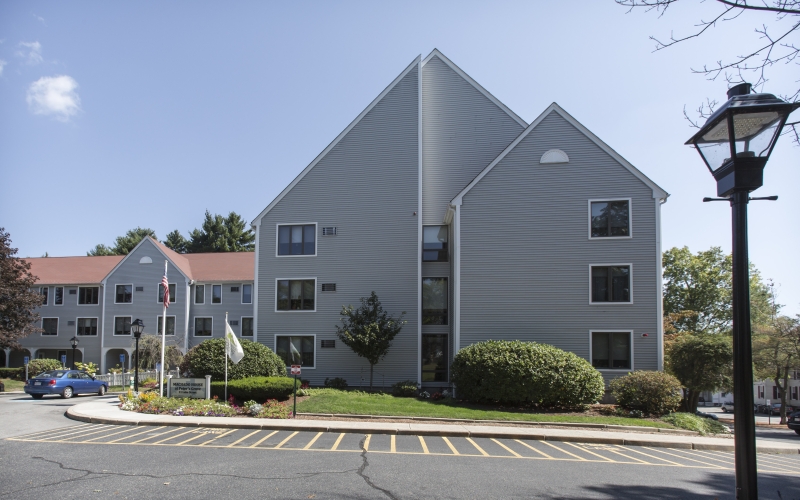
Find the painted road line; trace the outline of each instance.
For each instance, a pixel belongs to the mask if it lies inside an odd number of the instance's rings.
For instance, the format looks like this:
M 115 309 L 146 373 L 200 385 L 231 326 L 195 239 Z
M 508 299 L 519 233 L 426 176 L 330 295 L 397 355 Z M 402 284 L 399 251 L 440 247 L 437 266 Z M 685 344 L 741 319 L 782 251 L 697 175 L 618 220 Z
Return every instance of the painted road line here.
M 314 443 L 323 435 L 323 432 L 318 432 L 304 448 L 303 446 L 303 450 L 309 450 Z
M 619 449 L 623 449 L 627 451 L 627 448 L 616 448 L 608 447 L 610 448 L 605 448 L 607 452 L 608 451 L 632 460 L 645 464 L 652 465 L 656 465 L 641 459 L 627 455 L 626 454 L 619 451 Z
M 47 437 L 46 440 L 60 440 L 69 436 L 79 437 L 81 438 L 107 430 L 109 428 L 113 428 L 113 426 L 103 426 L 98 429 L 100 430 L 89 431 L 85 429 L 77 431 L 64 433 L 58 433 Z
M 563 453 L 571 456 L 581 461 L 586 461 L 588 460 L 568 451 L 557 446 L 547 441 L 541 441 L 541 443 L 549 446 Z M 610 459 L 597 455 L 599 457 L 606 461 L 611 461 Z
M 390 438 L 390 451 L 391 453 L 395 453 L 397 452 L 396 447 L 396 437 L 395 435 L 391 435 Z
M 442 438 L 447 445 L 453 453 L 453 455 L 460 455 L 460 454 L 447 437 L 442 436 Z
M 687 467 L 686 465 L 682 464 L 663 458 L 658 457 L 654 455 L 648 454 L 633 448 L 626 448 L 627 451 L 638 453 L 645 456 L 658 460 L 666 462 L 669 464 L 680 467 Z
M 90 439 L 84 442 L 91 442 L 97 440 L 106 438 L 119 434 L 132 431 L 133 430 L 137 430 L 137 427 L 130 427 L 120 431 L 98 437 Z
M 153 443 L 149 443 L 147 444 L 159 445 L 165 442 L 192 432 L 197 428 L 191 428 L 183 432 L 179 432 L 182 430 L 187 428 L 183 427 L 179 427 L 176 429 L 172 429 L 168 432 L 178 431 L 178 433 Z M 133 443 L 138 443 L 146 440 L 150 438 L 144 438 Z
M 193 431 L 198 433 L 197 435 L 174 445 L 176 446 L 180 446 L 185 445 L 185 444 L 205 436 L 207 435 L 207 433 L 196 429 L 193 429 Z
M 372 435 L 371 434 L 367 434 L 365 438 L 363 447 L 363 451 L 368 451 Z
M 500 446 L 513 455 L 518 458 L 523 458 L 522 456 L 514 451 L 510 448 L 499 441 L 497 439 L 491 438 L 491 440 Z
M 279 449 L 290 440 L 299 433 L 299 431 L 295 431 L 278 444 L 272 449 Z
M 92 424 L 82 424 L 80 425 L 72 426 L 55 429 L 50 429 L 12 438 L 8 439 L 19 440 L 38 439 L 42 439 L 49 435 L 51 436 L 66 432 L 75 431 L 79 431 L 83 429 L 89 428 L 93 428 L 96 426 Z
M 420 443 L 421 446 L 423 450 L 423 454 L 430 454 L 426 443 L 423 437 L 424 436 L 418 436 Z
M 513 440 L 532 450 L 549 459 L 556 460 L 551 456 L 522 441 L 518 439 Z M 585 459 L 580 459 L 580 457 L 577 457 L 581 460 L 585 461 Z
M 719 465 L 701 461 L 686 456 L 668 452 L 661 449 L 656 449 L 648 447 L 643 447 L 657 454 L 661 453 L 675 457 L 699 463 L 712 468 L 726 470 L 730 470 L 730 467 L 723 467 Z
M 486 451 L 481 448 L 478 444 L 474 442 L 471 438 L 467 437 L 466 440 L 472 444 L 483 456 L 490 456 Z
M 164 426 L 160 426 L 162 427 L 148 428 L 135 433 L 126 435 L 110 441 L 105 442 L 104 444 L 112 444 L 117 443 L 122 440 L 131 438 L 139 435 L 148 433 L 159 430 L 164 428 Z M 184 428 L 178 428 L 179 430 Z M 129 442 L 124 444 L 130 444 Z M 138 430 L 139 428 L 135 428 Z M 149 438 L 144 438 L 147 439 Z
M 766 460 L 762 457 L 757 457 L 757 462 L 766 464 L 764 466 L 787 468 L 786 470 L 790 471 L 794 473 L 800 473 L 800 464 L 794 464 L 787 460 L 788 463 Z
M 345 433 L 340 433 L 334 444 L 330 450 L 331 451 L 335 451 L 339 448 L 338 447 L 345 435 Z
M 591 451 L 581 446 L 572 443 L 566 442 L 562 444 L 565 444 L 571 446 L 584 452 L 590 454 L 606 461 L 611 462 L 617 463 L 618 461 L 612 459 Z
M 258 441 L 249 447 L 254 448 L 266 440 L 270 437 L 278 433 L 280 431 L 276 430 L 275 430 Z
M 226 446 L 226 447 L 230 448 L 252 436 L 260 432 L 260 430 L 256 430 L 248 434 L 241 438 Z
M 212 438 L 212 439 L 202 443 L 198 446 L 205 446 L 205 445 L 223 437 L 232 433 L 236 432 L 238 429 L 234 428 L 227 431 Z

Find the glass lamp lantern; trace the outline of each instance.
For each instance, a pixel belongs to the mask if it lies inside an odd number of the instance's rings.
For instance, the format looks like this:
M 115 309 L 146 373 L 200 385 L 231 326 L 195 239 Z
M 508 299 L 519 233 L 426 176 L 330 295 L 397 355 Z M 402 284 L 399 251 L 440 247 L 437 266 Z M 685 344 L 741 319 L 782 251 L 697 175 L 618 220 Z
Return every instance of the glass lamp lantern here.
M 800 103 L 788 103 L 770 94 L 750 94 L 751 84 L 744 83 L 731 88 L 728 92 L 729 100 L 725 103 L 709 118 L 705 124 L 686 144 L 694 146 L 698 151 L 717 182 L 717 194 L 721 197 L 728 197 L 735 191 L 752 192 L 763 185 L 763 169 L 774 147 L 776 141 L 790 113 L 800 107 Z
M 139 339 L 143 331 L 145 325 L 144 325 L 142 320 L 141 319 L 137 319 L 131 323 L 131 330 L 135 339 Z
M 76 348 L 79 342 L 79 339 L 75 336 L 73 336 L 70 340 L 71 346 L 74 348 L 72 349 Z

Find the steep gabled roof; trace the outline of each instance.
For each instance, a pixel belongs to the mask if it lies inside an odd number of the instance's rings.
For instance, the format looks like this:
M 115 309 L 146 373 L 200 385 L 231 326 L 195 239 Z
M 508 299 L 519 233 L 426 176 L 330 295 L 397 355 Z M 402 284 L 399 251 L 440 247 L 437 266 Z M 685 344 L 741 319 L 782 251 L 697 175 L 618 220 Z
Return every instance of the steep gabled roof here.
M 451 205 L 460 205 L 465 195 L 536 127 L 542 122 L 545 117 L 552 113 L 556 113 L 564 119 L 629 171 L 636 177 L 653 190 L 653 197 L 666 199 L 669 194 L 636 168 L 569 114 L 554 102 L 543 112 L 485 168 L 451 201 Z
M 523 120 L 515 113 L 498 99 L 489 92 L 454 63 L 441 53 L 438 49 L 434 49 L 422 62 L 420 67 L 424 67 L 433 57 L 437 57 L 455 72 L 506 113 L 514 120 L 523 127 L 527 127 L 527 123 Z
M 84 256 L 62 257 L 27 258 L 23 259 L 31 264 L 30 273 L 39 278 L 37 284 L 48 285 L 65 285 L 100 284 L 115 266 L 122 261 L 124 256 L 115 255 L 113 256 Z
M 284 189 L 251 223 L 252 226 L 257 225 L 257 222 L 281 201 L 308 173 L 312 169 L 359 123 L 413 68 L 420 66 L 419 65 L 421 57 L 417 56 L 411 64 L 382 91 L 335 139 Z

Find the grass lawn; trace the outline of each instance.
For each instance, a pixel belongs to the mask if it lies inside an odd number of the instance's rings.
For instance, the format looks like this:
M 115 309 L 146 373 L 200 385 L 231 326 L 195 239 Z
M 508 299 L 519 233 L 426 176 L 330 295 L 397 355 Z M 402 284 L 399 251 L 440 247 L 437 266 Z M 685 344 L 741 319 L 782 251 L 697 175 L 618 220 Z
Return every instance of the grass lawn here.
M 22 391 L 24 387 L 25 383 L 22 381 L 13 380 L 9 379 L 0 379 L 4 385 L 7 392 L 14 391 Z
M 326 389 L 310 389 L 308 398 L 297 403 L 297 413 L 357 414 L 362 415 L 406 416 L 486 420 L 511 420 L 535 422 L 558 422 L 591 423 L 667 428 L 675 427 L 664 422 L 642 419 L 606 416 L 584 415 L 575 412 L 569 413 L 532 413 L 510 409 L 498 409 L 487 406 L 470 405 L 451 400 L 433 401 L 414 398 L 402 398 L 384 394 L 374 394 Z

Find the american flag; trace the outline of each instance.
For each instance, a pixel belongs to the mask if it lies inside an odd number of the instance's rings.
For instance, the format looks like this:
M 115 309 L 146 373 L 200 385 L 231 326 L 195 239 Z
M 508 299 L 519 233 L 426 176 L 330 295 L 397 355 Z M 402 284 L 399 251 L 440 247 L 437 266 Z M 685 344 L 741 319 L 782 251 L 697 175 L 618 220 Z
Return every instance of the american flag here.
M 169 287 L 169 283 L 167 277 L 166 270 L 165 268 L 165 273 L 161 281 L 161 285 L 164 289 L 163 300 L 164 307 L 167 308 L 169 307 L 170 298 Z

